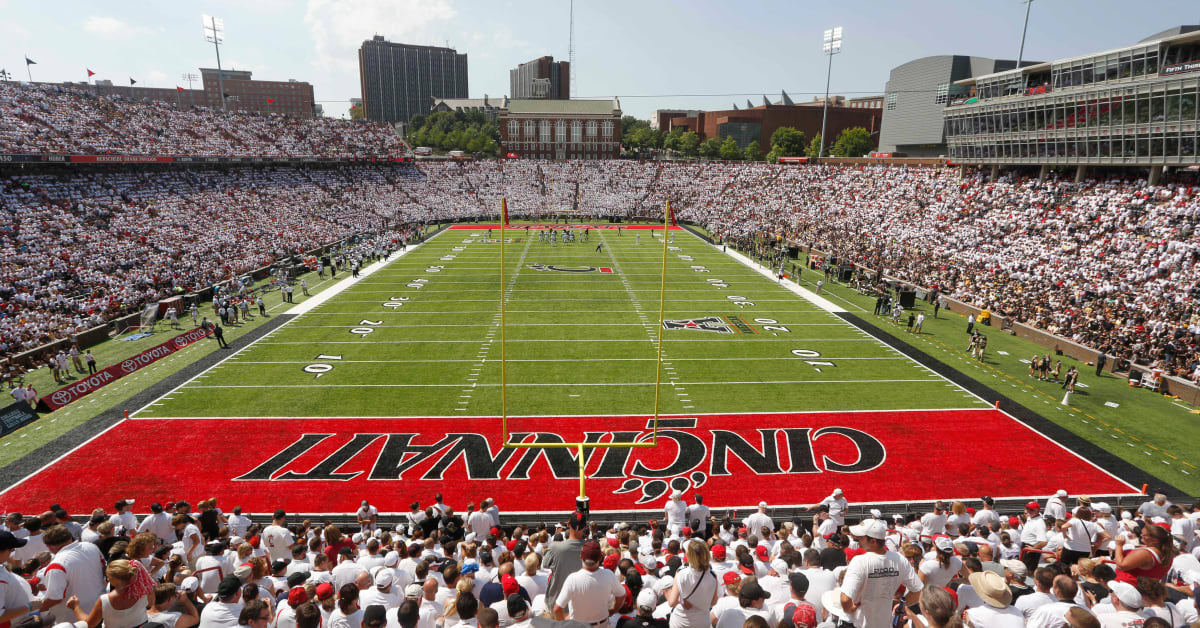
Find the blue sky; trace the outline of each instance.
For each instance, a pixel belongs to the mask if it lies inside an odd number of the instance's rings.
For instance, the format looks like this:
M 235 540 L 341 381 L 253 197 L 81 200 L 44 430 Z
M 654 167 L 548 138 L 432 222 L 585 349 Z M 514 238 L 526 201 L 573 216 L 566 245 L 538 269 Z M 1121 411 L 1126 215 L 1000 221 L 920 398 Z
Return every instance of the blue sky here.
M 225 19 L 224 66 L 252 70 L 256 78 L 279 80 L 293 78 L 311 82 L 328 115 L 340 115 L 359 91 L 356 50 L 363 40 L 380 33 L 392 41 L 452 46 L 469 55 L 471 97 L 507 95 L 509 68 L 544 54 L 568 58 L 568 0 L 216 0 L 208 2 L 84 2 L 73 0 L 42 2 L 0 1 L 0 65 L 25 81 L 24 55 L 34 59 L 33 78 L 39 81 L 84 81 L 87 67 L 118 84 L 136 78 L 140 86 L 186 86 L 180 75 L 214 63 L 213 47 L 202 40 L 200 15 L 205 12 Z M 759 105 L 763 92 L 774 101 L 783 88 L 798 102 L 824 90 L 826 61 L 821 52 L 821 31 L 832 26 L 845 27 L 844 52 L 833 59 L 832 93 L 882 93 L 890 68 L 915 58 L 941 53 L 1016 58 L 1025 6 L 1020 0 L 860 0 L 856 2 L 815 2 L 807 0 L 747 0 L 740 2 L 697 0 L 576 0 L 577 97 L 620 97 L 625 112 L 644 118 L 657 108 L 723 109 L 750 99 Z M 1181 23 L 1200 23 L 1200 1 L 1160 0 L 1150 5 L 1114 1 L 1034 0 L 1024 58 L 1049 60 L 1122 46 Z

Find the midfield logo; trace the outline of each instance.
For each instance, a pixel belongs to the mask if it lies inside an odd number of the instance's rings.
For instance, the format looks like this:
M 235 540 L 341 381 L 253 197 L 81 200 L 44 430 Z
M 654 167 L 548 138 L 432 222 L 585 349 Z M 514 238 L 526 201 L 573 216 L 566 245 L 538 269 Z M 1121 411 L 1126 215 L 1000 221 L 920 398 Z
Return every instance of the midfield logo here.
M 735 333 L 723 318 L 713 316 L 703 318 L 676 320 L 663 320 L 663 328 L 667 330 L 677 330 L 681 329 L 711 332 L 726 334 Z
M 580 273 L 593 272 L 597 272 L 609 274 L 613 273 L 613 269 L 609 267 L 592 267 L 588 266 L 572 267 L 566 267 L 540 264 L 530 264 L 528 268 L 538 271 L 552 271 Z

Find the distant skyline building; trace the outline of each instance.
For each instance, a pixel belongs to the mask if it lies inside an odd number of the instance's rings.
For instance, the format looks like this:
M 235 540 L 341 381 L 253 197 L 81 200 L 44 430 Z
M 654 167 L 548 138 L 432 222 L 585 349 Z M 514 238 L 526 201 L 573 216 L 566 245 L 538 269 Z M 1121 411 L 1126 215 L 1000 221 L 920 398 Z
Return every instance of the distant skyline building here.
M 553 56 L 544 56 L 522 64 L 510 71 L 510 97 L 514 99 L 537 99 L 566 100 L 570 99 L 570 62 L 555 62 Z
M 160 88 L 113 84 L 111 80 L 96 80 L 94 84 L 80 83 L 66 83 L 74 87 L 82 87 L 102 96 L 116 96 L 138 100 L 146 99 L 163 101 L 183 107 L 198 106 L 221 110 L 221 100 L 224 94 L 227 111 L 282 114 L 297 117 L 312 117 L 321 115 L 321 107 L 315 103 L 314 89 L 311 83 L 290 79 L 286 81 L 269 81 L 253 79 L 251 71 L 243 70 L 225 69 L 221 72 L 225 91 L 221 91 L 216 68 L 200 68 L 202 89 Z
M 438 99 L 462 99 L 468 97 L 468 56 L 452 48 L 412 45 L 388 42 L 383 36 L 377 35 L 370 40 L 365 40 L 359 50 L 360 85 L 365 119 L 376 121 L 408 123 L 414 115 L 428 115 L 432 103 Z

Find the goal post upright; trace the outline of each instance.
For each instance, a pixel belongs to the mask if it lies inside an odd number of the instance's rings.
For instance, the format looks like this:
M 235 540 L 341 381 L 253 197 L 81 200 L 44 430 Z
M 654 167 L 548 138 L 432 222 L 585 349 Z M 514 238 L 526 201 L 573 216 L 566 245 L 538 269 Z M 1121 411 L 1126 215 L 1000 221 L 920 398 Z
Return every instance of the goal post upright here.
M 625 442 L 580 442 L 536 443 L 511 442 L 508 427 L 506 315 L 506 278 L 505 231 L 508 226 L 507 198 L 501 198 L 500 249 L 500 348 L 502 447 L 512 449 L 574 449 L 579 468 L 579 488 L 578 503 L 586 503 L 586 460 L 584 454 L 586 449 L 631 448 L 656 448 L 659 425 L 664 323 L 669 232 L 671 221 L 671 208 L 668 200 L 664 210 L 662 241 L 662 265 L 660 283 L 659 324 L 656 351 L 655 395 L 650 440 Z

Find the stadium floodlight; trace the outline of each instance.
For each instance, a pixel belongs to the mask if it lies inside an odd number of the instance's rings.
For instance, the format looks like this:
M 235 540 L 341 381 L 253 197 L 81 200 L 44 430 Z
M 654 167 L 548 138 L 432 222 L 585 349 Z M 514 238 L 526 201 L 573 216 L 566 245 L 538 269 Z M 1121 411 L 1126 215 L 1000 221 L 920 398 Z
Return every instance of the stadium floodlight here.
M 219 52 L 219 45 L 224 41 L 224 24 L 222 19 L 204 14 L 202 20 L 204 27 L 204 35 L 205 41 L 213 44 L 216 52 L 219 93 L 223 96 L 220 98 L 222 111 L 226 111 L 226 105 L 224 96 L 225 92 L 223 86 L 223 71 L 221 67 Z
M 827 81 L 823 106 L 822 124 L 819 142 L 819 158 L 823 157 L 826 141 L 826 125 L 829 100 L 829 92 L 832 62 L 833 55 L 841 53 L 843 29 L 841 26 L 825 30 L 823 34 L 823 52 L 829 59 L 827 70 Z

